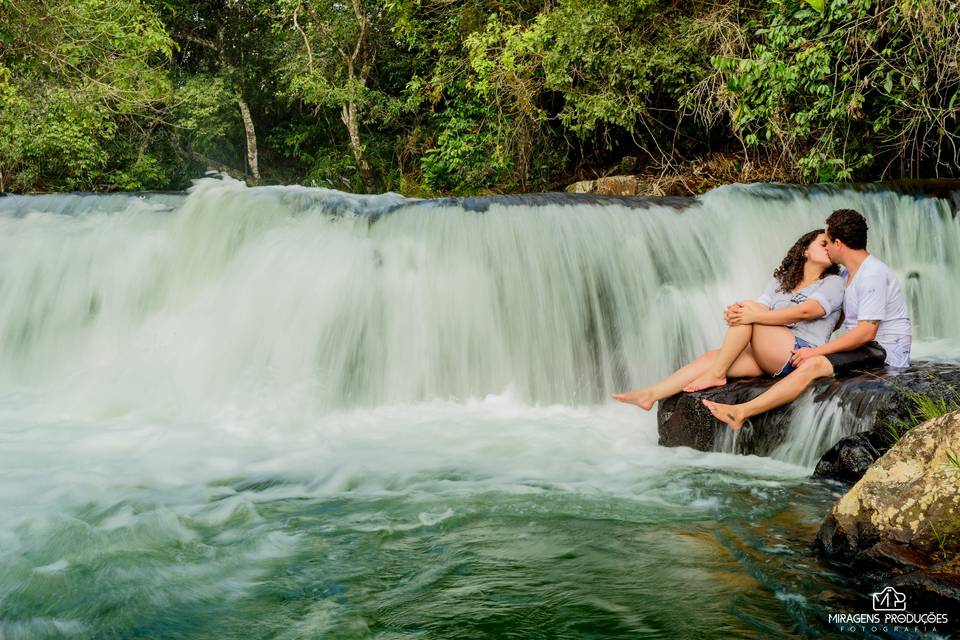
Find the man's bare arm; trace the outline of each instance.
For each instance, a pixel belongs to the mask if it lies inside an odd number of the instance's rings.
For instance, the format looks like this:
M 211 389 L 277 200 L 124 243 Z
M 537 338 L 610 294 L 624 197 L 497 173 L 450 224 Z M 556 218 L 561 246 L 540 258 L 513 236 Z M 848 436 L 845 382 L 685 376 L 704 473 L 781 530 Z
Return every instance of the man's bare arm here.
M 881 321 L 879 320 L 861 320 L 855 327 L 843 335 L 820 346 L 815 349 L 817 355 L 826 355 L 834 353 L 849 351 L 862 346 L 874 340 Z

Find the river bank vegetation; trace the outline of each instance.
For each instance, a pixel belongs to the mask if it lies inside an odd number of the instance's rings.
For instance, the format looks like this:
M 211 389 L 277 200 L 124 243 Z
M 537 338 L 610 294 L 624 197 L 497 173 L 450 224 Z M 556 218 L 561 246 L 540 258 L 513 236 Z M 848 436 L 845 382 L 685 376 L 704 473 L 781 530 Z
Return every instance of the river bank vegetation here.
M 179 189 L 211 167 L 255 183 L 305 183 L 345 190 L 426 195 L 555 190 L 575 180 L 614 173 L 679 174 L 707 158 L 721 159 L 719 173 L 687 184 L 691 191 L 710 187 L 709 180 L 864 181 L 910 177 L 958 177 L 960 164 L 958 112 L 960 10 L 952 0 L 828 0 L 821 5 L 797 0 L 736 0 L 729 2 L 626 0 L 183 0 L 0 0 L 0 191 Z

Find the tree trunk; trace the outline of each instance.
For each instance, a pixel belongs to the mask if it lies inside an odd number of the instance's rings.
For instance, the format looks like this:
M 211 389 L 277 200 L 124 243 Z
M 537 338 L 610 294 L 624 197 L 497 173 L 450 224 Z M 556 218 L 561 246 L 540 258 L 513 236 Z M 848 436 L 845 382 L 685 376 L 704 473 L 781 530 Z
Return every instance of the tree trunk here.
M 248 105 L 238 94 L 238 102 L 242 117 L 246 136 L 247 162 L 253 184 L 260 182 L 260 174 L 258 164 L 258 158 L 256 134 Z
M 376 192 L 376 185 L 371 167 L 364 156 L 359 131 L 357 119 L 356 105 L 352 101 L 342 105 L 341 117 L 348 130 L 350 141 L 350 146 L 367 189 L 371 193 Z
M 205 165 L 208 169 L 212 169 L 224 173 L 237 180 L 243 181 L 247 178 L 245 173 L 206 156 L 195 151 L 184 149 L 177 135 L 173 134 L 170 138 L 171 142 L 176 153 L 186 160 L 198 162 Z

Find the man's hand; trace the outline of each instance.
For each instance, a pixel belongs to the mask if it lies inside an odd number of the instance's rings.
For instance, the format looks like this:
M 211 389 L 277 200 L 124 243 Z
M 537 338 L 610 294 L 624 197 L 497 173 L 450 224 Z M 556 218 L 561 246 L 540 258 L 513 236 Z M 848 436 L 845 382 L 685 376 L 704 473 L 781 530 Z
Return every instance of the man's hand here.
M 820 354 L 817 348 L 811 347 L 806 348 L 796 349 L 792 350 L 791 364 L 797 369 L 803 362 L 819 355 Z

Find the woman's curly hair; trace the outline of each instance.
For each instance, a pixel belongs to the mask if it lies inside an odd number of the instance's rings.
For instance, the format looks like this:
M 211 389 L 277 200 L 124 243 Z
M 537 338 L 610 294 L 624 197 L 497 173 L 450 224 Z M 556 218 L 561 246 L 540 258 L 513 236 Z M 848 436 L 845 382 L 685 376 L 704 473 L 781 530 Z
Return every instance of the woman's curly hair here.
M 780 265 L 774 272 L 773 276 L 778 280 L 780 291 L 790 292 L 802 281 L 806 259 L 803 253 L 818 235 L 824 233 L 824 229 L 816 229 L 801 236 L 789 250 Z M 821 279 L 829 275 L 839 274 L 839 267 L 831 264 L 821 275 Z

